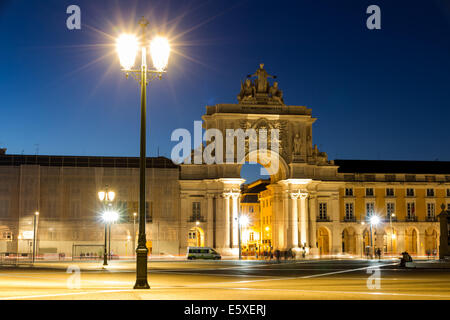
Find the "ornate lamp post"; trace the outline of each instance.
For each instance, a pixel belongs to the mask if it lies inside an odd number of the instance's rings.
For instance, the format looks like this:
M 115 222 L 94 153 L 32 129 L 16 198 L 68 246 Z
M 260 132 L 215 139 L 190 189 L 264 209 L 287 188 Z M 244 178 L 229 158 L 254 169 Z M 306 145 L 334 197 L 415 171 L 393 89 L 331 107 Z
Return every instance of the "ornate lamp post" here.
M 37 227 L 37 219 L 39 215 L 39 213 L 37 210 L 34 215 L 33 232 L 33 241 L 32 258 L 32 263 L 36 262 L 35 261 L 36 249 L 36 241 L 37 235 L 36 237 Z
M 146 88 L 149 81 L 156 79 L 161 79 L 163 74 L 167 66 L 170 53 L 170 47 L 167 39 L 160 37 L 156 37 L 148 44 L 147 36 L 146 30 L 149 23 L 144 17 L 139 22 L 142 34 L 140 44 L 135 35 L 124 34 L 119 37 L 117 41 L 117 50 L 123 70 L 128 78 L 129 73 L 140 83 L 141 91 L 141 123 L 140 146 L 140 183 L 139 206 L 139 228 L 138 245 L 136 251 L 137 256 L 136 261 L 136 278 L 135 289 L 150 289 L 147 280 L 147 261 L 148 249 L 146 246 L 146 238 L 145 227 L 146 219 L 145 215 L 146 191 L 145 180 L 146 158 Z M 147 47 L 148 45 L 153 62 L 154 69 L 149 70 L 147 66 Z M 141 51 L 141 64 L 140 69 L 133 69 L 138 51 Z
M 244 215 L 241 215 L 239 210 L 238 225 L 238 234 L 239 252 L 239 260 L 243 259 L 242 258 L 242 255 L 241 232 L 242 227 L 240 226 L 244 226 L 244 227 L 248 225 L 249 221 L 248 217 Z
M 393 249 L 393 240 L 395 237 L 394 228 L 393 230 L 392 223 L 392 218 L 395 217 L 395 213 L 391 213 L 390 216 L 390 220 L 391 236 L 391 252 L 392 254 L 394 250 Z
M 99 200 L 104 203 L 104 210 L 102 217 L 105 223 L 105 234 L 104 255 L 104 261 L 103 265 L 105 266 L 108 265 L 107 260 L 107 228 L 109 220 L 110 215 L 106 215 L 107 212 L 111 212 L 108 209 L 108 205 L 111 205 L 111 203 L 115 198 L 115 192 L 113 191 L 108 191 L 108 186 L 107 188 L 106 186 L 105 191 L 99 191 L 98 194 Z
M 370 232 L 371 250 L 371 254 L 372 258 L 374 254 L 373 237 L 373 226 L 375 226 L 380 222 L 380 218 L 376 215 L 372 215 L 370 218 Z

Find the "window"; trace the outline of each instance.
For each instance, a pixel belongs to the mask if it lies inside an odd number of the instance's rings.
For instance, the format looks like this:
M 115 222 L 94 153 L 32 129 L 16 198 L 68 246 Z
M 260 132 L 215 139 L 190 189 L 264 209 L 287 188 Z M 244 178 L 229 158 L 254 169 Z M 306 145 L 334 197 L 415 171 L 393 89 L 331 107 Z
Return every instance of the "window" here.
M 435 204 L 433 203 L 427 203 L 427 218 L 434 218 L 435 216 Z
M 409 182 L 413 182 L 416 181 L 416 176 L 414 175 L 405 175 L 405 180 Z
M 448 203 L 447 206 L 447 211 L 450 211 L 450 203 Z
M 394 175 L 385 175 L 385 181 L 391 182 L 396 181 L 396 176 Z
M 249 212 L 252 213 L 254 212 L 253 206 L 250 206 L 249 208 Z
M 395 212 L 395 204 L 393 203 L 387 203 L 386 206 L 387 218 L 389 218 L 390 219 Z
M 345 196 L 353 196 L 353 188 L 345 188 Z
M 410 197 L 414 197 L 414 189 L 412 188 L 407 188 L 406 191 L 406 196 Z
M 375 175 L 371 174 L 372 175 L 365 175 L 365 180 L 368 181 L 375 181 Z
M 427 189 L 426 193 L 427 197 L 434 197 L 435 193 L 434 195 L 434 189 L 432 188 L 427 188 Z
M 373 202 L 370 202 L 366 203 L 366 216 L 369 217 L 374 214 L 374 207 L 375 207 Z
M 436 179 L 436 177 L 434 176 L 425 176 L 425 180 L 428 182 L 434 182 Z
M 196 232 L 189 232 L 189 239 L 196 239 Z
M 78 201 L 72 201 L 71 204 L 71 217 L 72 219 L 76 219 L 80 218 L 80 202 Z
M 353 214 L 354 210 L 353 209 L 353 203 L 346 203 L 345 206 L 345 219 L 349 220 L 353 219 L 354 215 Z
M 391 197 L 394 196 L 394 188 L 386 188 L 386 195 L 387 197 Z
M 407 205 L 407 219 L 413 219 L 415 216 L 415 203 L 413 202 L 408 202 Z
M 347 181 L 354 181 L 355 179 L 355 175 L 351 174 L 344 174 L 344 180 Z
M 252 241 L 254 241 L 254 232 L 250 232 L 249 236 L 249 240 Z
M 374 196 L 374 189 L 372 188 L 366 188 L 366 196 Z
M 8 217 L 10 216 L 10 212 L 9 207 L 10 207 L 9 200 L 0 200 L 0 217 L 4 217 L 2 218 Z
M 195 216 L 200 216 L 201 212 L 201 203 L 199 202 L 193 202 L 192 205 L 192 215 Z
M 3 240 L 12 240 L 12 233 L 10 232 L 3 232 L 2 237 Z
M 324 220 L 328 219 L 327 218 L 327 203 L 319 203 L 319 219 Z
M 145 204 L 146 218 L 146 222 L 152 222 L 153 206 L 153 202 L 146 202 Z
M 446 196 L 449 197 L 450 197 L 450 189 L 446 189 Z

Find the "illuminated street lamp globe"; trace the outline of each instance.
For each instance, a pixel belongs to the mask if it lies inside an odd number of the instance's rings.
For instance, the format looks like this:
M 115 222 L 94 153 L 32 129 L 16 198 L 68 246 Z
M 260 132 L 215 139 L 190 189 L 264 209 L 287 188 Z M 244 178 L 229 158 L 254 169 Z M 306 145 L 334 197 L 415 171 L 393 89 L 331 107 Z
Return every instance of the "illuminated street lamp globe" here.
M 140 44 L 136 36 L 131 34 L 122 34 L 117 38 L 116 45 L 117 54 L 118 54 L 121 66 L 123 67 L 124 71 L 131 71 L 135 64 L 138 51 L 141 50 L 143 55 L 143 62 L 147 61 L 145 58 L 147 47 L 141 44 Z M 150 54 L 153 62 L 153 66 L 156 72 L 164 72 L 167 67 L 170 54 L 170 47 L 169 42 L 165 37 L 157 36 L 150 42 L 149 47 Z
M 99 201 L 113 201 L 115 197 L 115 192 L 113 191 L 102 191 L 98 192 Z

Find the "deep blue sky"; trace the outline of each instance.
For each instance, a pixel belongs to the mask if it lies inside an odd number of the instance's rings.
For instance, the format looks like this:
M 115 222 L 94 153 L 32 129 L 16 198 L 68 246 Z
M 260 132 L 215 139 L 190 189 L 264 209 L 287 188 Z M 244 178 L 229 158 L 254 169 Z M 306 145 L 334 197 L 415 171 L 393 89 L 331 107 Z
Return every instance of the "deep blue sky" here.
M 159 146 L 161 155 L 169 156 L 174 143 L 170 141 L 171 132 L 177 128 L 193 129 L 193 120 L 200 120 L 206 105 L 225 102 L 235 103 L 241 80 L 264 62 L 269 73 L 276 74 L 287 104 L 307 105 L 318 119 L 313 130 L 313 142 L 332 159 L 385 159 L 450 160 L 450 1 L 339 1 L 309 0 L 287 1 L 213 1 L 53 0 L 0 0 L 0 33 L 1 39 L 0 62 L 0 146 L 7 147 L 9 153 L 35 154 L 38 143 L 40 154 L 137 156 L 139 152 L 139 87 L 133 79 L 126 80 L 121 72 L 114 50 L 114 37 L 127 27 L 136 24 L 139 17 L 144 14 L 159 31 L 169 33 L 178 54 L 172 54 L 168 73 L 164 80 L 152 82 L 149 91 L 148 118 L 149 122 L 148 155 L 155 156 Z M 79 32 L 66 29 L 66 7 L 72 4 L 80 5 L 82 13 L 82 28 Z M 371 3 L 381 6 L 382 29 L 371 31 L 366 28 L 366 9 Z

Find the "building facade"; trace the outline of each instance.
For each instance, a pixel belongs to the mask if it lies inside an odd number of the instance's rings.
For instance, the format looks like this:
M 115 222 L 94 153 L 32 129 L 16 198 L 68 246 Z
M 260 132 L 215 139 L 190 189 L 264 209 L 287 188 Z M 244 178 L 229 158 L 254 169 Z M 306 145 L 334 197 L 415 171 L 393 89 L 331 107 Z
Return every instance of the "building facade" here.
M 353 256 L 363 256 L 369 246 L 380 248 L 386 254 L 397 254 L 406 250 L 412 254 L 423 255 L 439 248 L 439 226 L 436 217 L 442 204 L 450 211 L 450 162 L 331 160 L 313 144 L 312 126 L 316 119 L 312 117 L 312 110 L 304 106 L 289 106 L 284 104 L 283 95 L 277 83 L 269 84 L 267 73 L 261 64 L 254 80 L 248 79 L 242 84 L 237 103 L 207 106 L 203 121 L 203 130 L 217 129 L 223 137 L 227 137 L 227 129 L 261 132 L 271 131 L 266 149 L 251 150 L 251 137 L 246 136 L 241 147 L 245 149 L 243 158 L 238 158 L 238 143 L 233 153 L 223 145 L 223 155 L 232 155 L 234 162 L 215 161 L 211 163 L 192 161 L 213 145 L 211 140 L 192 152 L 190 160 L 178 166 L 165 158 L 147 158 L 147 244 L 153 254 L 185 254 L 187 246 L 210 246 L 227 255 L 237 255 L 239 244 L 238 216 L 243 213 L 250 216 L 246 239 L 248 245 L 268 248 L 304 250 L 311 255 L 346 254 Z M 115 208 L 120 212 L 121 220 L 112 226 L 111 249 L 120 256 L 134 254 L 137 225 L 133 213 L 137 212 L 139 163 L 137 158 L 42 156 L 8 155 L 4 150 L 0 155 L 0 248 L 0 252 L 27 252 L 30 248 L 30 238 L 33 234 L 34 212 L 39 211 L 37 231 L 38 254 L 62 253 L 71 256 L 74 246 L 95 245 L 95 251 L 104 243 L 104 223 L 99 219 L 102 208 L 96 193 L 107 185 L 117 193 Z M 263 189 L 253 193 L 241 188 L 245 181 L 240 175 L 242 165 L 252 159 L 266 167 L 271 177 Z M 377 215 L 381 221 L 370 228 L 370 218 Z M 278 165 L 276 169 L 271 166 L 273 159 L 277 159 Z M 222 148 L 217 143 L 213 148 Z

